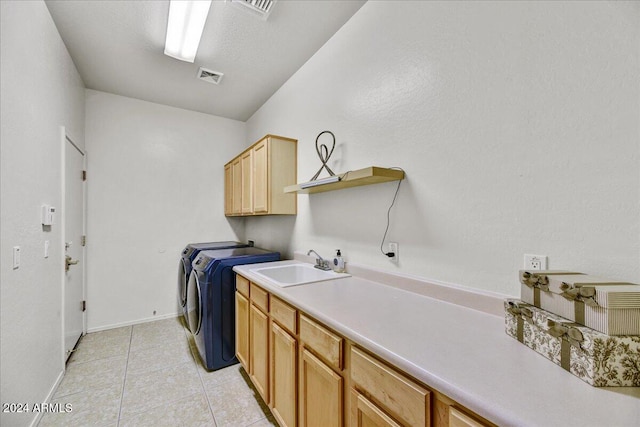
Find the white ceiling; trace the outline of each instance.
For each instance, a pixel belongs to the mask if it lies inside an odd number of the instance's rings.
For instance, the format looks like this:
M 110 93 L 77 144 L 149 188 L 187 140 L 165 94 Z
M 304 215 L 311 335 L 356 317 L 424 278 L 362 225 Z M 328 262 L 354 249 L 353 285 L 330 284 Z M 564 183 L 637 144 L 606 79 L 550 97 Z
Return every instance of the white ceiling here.
M 248 118 L 293 74 L 364 4 L 365 0 L 334 1 L 324 0 L 280 0 L 275 3 L 269 17 L 266 21 L 224 0 L 213 0 L 195 61 L 192 65 L 166 56 L 163 52 L 169 5 L 168 1 L 117 0 L 99 1 L 47 0 L 46 4 L 87 88 L 244 121 Z M 224 73 L 221 84 L 216 86 L 197 79 L 196 74 L 200 66 Z

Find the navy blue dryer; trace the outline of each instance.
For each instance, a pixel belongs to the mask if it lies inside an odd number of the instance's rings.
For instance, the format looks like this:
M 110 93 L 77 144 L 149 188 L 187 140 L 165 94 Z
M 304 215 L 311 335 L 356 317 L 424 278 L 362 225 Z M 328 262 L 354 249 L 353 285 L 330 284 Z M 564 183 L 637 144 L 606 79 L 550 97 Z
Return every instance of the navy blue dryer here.
M 201 251 L 193 262 L 193 269 L 189 278 L 187 297 L 187 313 L 189 329 L 193 334 L 197 348 L 206 370 L 216 370 L 237 363 L 235 355 L 235 274 L 232 269 L 235 265 L 249 264 L 276 261 L 280 260 L 280 253 L 252 247 L 241 248 L 205 251 Z
M 185 323 L 188 322 L 187 315 L 186 301 L 187 295 L 187 286 L 190 274 L 192 270 L 192 262 L 201 251 L 206 250 L 223 249 L 241 247 L 248 247 L 249 245 L 243 243 L 232 241 L 223 241 L 219 242 L 189 243 L 182 252 L 179 264 L 178 279 L 178 299 Z

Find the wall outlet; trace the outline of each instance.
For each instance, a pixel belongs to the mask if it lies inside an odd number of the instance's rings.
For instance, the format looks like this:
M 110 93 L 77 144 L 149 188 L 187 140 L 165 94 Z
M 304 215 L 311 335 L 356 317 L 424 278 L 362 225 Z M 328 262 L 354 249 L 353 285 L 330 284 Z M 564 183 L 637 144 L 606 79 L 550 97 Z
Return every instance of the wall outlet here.
M 388 248 L 388 252 L 390 253 L 394 253 L 394 256 L 389 256 L 389 260 L 396 262 L 398 261 L 399 252 L 399 244 L 396 242 L 390 242 Z
M 548 260 L 546 255 L 540 255 L 524 254 L 524 268 L 531 270 L 547 270 L 547 260 Z

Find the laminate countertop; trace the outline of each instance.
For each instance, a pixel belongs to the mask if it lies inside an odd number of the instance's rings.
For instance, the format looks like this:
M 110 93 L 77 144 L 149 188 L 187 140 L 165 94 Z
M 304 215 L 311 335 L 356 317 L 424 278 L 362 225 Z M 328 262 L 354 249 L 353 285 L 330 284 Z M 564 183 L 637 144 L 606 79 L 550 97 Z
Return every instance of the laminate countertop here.
M 640 426 L 640 387 L 598 388 L 589 385 L 507 335 L 504 329 L 504 318 L 355 276 L 283 288 L 252 271 L 268 264 L 253 264 L 233 267 L 235 271 L 277 296 L 302 310 L 354 342 L 473 411 L 500 426 Z M 268 266 L 292 264 L 300 261 L 282 261 Z

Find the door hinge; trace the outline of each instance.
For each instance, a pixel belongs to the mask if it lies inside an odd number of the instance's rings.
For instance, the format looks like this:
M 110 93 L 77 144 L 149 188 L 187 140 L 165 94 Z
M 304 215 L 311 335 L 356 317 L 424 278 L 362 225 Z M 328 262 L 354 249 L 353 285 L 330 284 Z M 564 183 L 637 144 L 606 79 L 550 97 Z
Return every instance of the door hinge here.
M 86 235 L 82 235 L 81 238 L 81 246 L 86 246 Z
M 82 181 L 86 181 L 87 179 L 87 172 L 88 171 L 84 170 L 82 172 Z
M 82 310 L 83 312 L 86 311 L 86 300 L 83 300 L 82 303 Z

